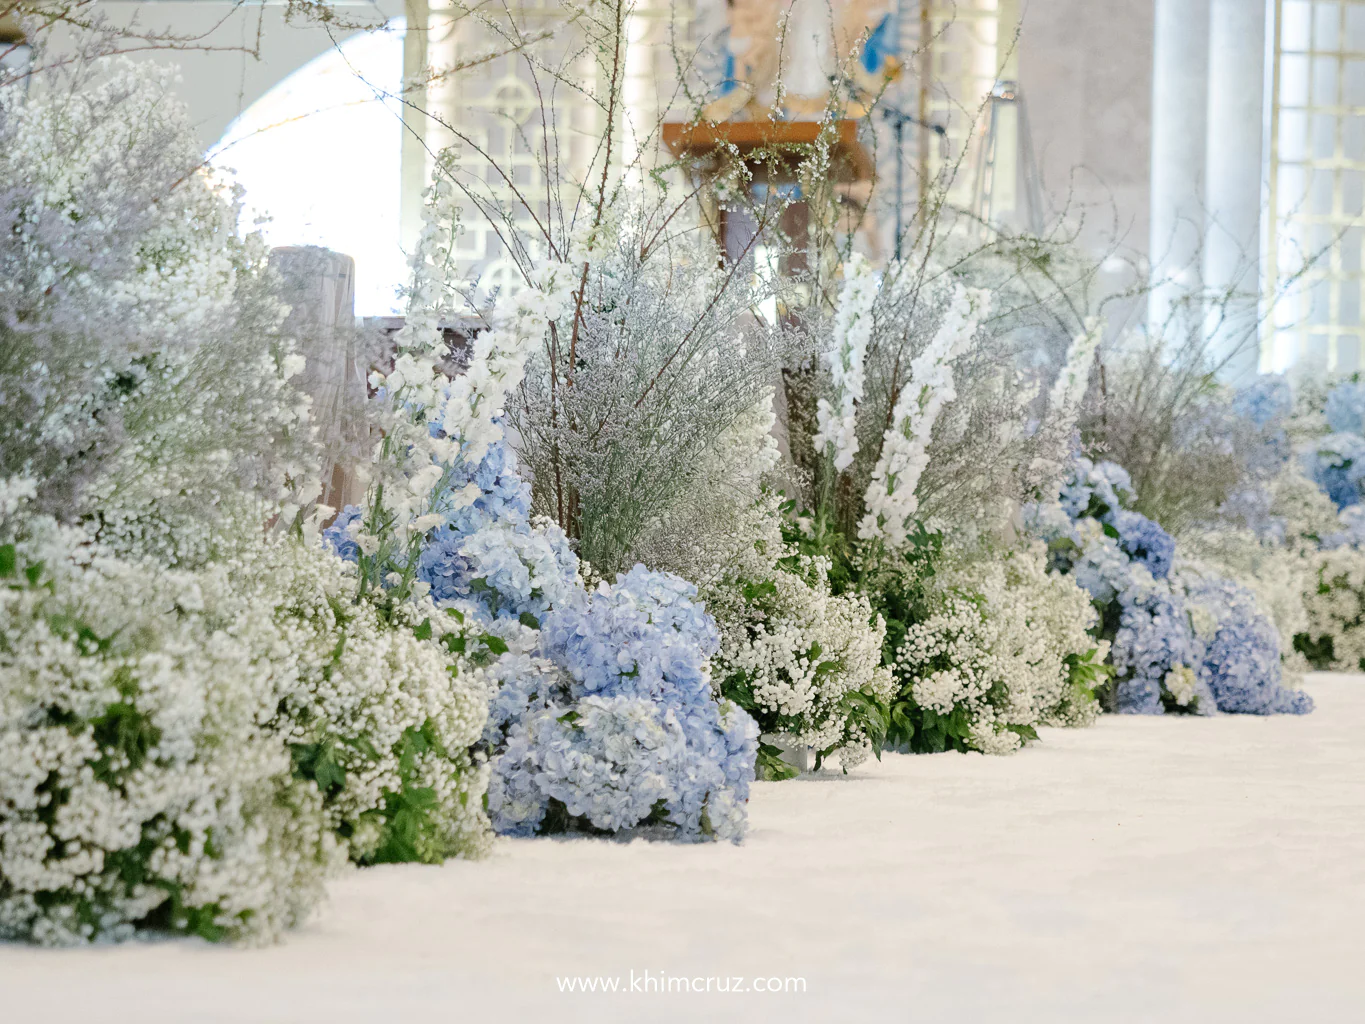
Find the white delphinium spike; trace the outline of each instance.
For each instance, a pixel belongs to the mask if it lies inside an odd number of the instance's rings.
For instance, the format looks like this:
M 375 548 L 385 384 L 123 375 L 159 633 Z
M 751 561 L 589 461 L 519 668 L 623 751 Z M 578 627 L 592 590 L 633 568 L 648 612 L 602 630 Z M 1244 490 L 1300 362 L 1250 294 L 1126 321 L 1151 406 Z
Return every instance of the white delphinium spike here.
M 480 462 L 490 446 L 502 437 L 501 428 L 493 421 L 502 414 L 505 396 L 522 382 L 529 351 L 543 340 L 551 322 L 563 315 L 570 301 L 574 278 L 571 267 L 562 263 L 546 263 L 532 272 L 530 285 L 501 300 L 491 319 L 491 328 L 476 336 L 468 369 L 450 384 L 440 417 L 446 434 L 458 443 L 458 456 L 469 465 Z
M 1099 317 L 1092 316 L 1085 320 L 1083 330 L 1074 337 L 1068 350 L 1066 361 L 1050 392 L 1048 415 L 1065 424 L 1074 424 L 1081 401 L 1084 397 L 1094 356 L 1104 332 L 1104 321 Z
M 830 348 L 822 354 L 822 360 L 830 375 L 834 402 L 821 397 L 817 404 L 817 433 L 813 436 L 817 451 L 832 447 L 835 469 L 841 472 L 850 466 L 858 449 L 856 434 L 856 407 L 864 393 L 864 361 L 872 329 L 872 310 L 878 289 L 878 280 L 872 267 L 861 255 L 855 254 L 845 268 L 845 278 L 840 294 L 832 332 Z
M 965 351 L 989 310 L 990 293 L 955 285 L 953 297 L 930 344 L 911 362 L 909 382 L 895 402 L 891 426 L 884 433 L 882 450 L 865 495 L 866 512 L 859 524 L 859 537 L 865 540 L 880 540 L 893 551 L 903 546 L 908 538 L 908 522 L 918 508 L 916 488 L 928 461 L 927 449 L 935 422 L 943 406 L 955 398 L 951 361 Z
M 449 264 L 460 213 L 450 183 L 439 177 L 427 192 L 423 228 L 412 261 L 413 278 L 405 324 L 396 337 L 398 352 L 391 373 L 371 375 L 371 384 L 386 391 L 388 414 L 373 461 L 380 470 L 370 488 L 365 528 L 354 537 L 363 555 L 377 559 L 366 573 L 387 581 L 391 573 L 380 574 L 379 565 L 394 558 L 410 576 L 416 561 L 415 544 L 449 512 L 473 503 L 481 492 L 475 483 L 452 493 L 448 483 L 457 465 L 476 466 L 503 434 L 496 421 L 508 392 L 522 381 L 528 351 L 542 340 L 552 319 L 560 315 L 569 297 L 572 274 L 563 263 L 546 263 L 532 272 L 527 287 L 502 296 L 489 318 L 489 327 L 475 338 L 467 371 L 452 380 L 438 366 L 445 346 L 438 320 L 446 299 L 444 269 Z M 381 524 L 382 536 L 371 536 L 372 524 Z M 432 425 L 439 425 L 446 436 L 433 436 Z
M 1045 423 L 1050 434 L 1057 438 L 1059 445 L 1069 446 L 1081 403 L 1085 395 L 1096 351 L 1104 334 L 1104 320 L 1093 316 L 1086 319 L 1082 329 L 1072 340 L 1063 366 L 1050 391 Z M 1064 448 L 1057 451 L 1057 457 L 1038 457 L 1031 467 L 1031 478 L 1040 484 L 1041 493 L 1055 495 L 1066 469 L 1069 450 Z

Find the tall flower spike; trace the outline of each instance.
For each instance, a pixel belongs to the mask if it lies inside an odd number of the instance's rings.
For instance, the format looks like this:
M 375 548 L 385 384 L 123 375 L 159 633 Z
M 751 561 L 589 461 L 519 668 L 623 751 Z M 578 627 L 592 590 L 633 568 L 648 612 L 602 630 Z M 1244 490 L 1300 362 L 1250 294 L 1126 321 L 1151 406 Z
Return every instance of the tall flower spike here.
M 1104 334 L 1104 320 L 1093 316 L 1086 319 L 1082 330 L 1072 340 L 1063 366 L 1050 391 L 1045 423 L 1047 428 L 1063 447 L 1058 450 L 1059 458 L 1039 457 L 1031 467 L 1031 477 L 1039 486 L 1039 493 L 1049 495 L 1057 493 L 1067 472 L 1071 438 L 1081 402 L 1084 398 L 1095 353 Z
M 908 522 L 918 509 L 917 484 L 928 462 L 927 449 L 935 422 L 943 406 L 955 398 L 951 361 L 965 351 L 989 310 L 989 292 L 955 285 L 953 297 L 930 344 L 911 363 L 909 382 L 898 398 L 893 410 L 893 422 L 883 436 L 882 451 L 865 495 L 866 512 L 859 524 L 859 538 L 882 541 L 891 551 L 903 547 L 908 538 Z
M 1066 361 L 1057 379 L 1054 383 L 1049 398 L 1049 415 L 1066 424 L 1074 424 L 1078 408 L 1084 397 L 1095 352 L 1104 333 L 1104 322 L 1101 317 L 1093 316 L 1085 320 L 1083 330 L 1074 337 L 1068 350 Z
M 821 398 L 817 405 L 817 432 L 813 438 L 817 451 L 832 447 L 835 469 L 842 472 L 850 466 L 858 449 L 856 434 L 856 407 L 864 393 L 864 361 L 872 329 L 872 310 L 878 289 L 878 280 L 872 267 L 861 255 L 855 254 L 845 268 L 845 279 L 840 293 L 829 349 L 821 355 L 831 379 L 834 402 Z

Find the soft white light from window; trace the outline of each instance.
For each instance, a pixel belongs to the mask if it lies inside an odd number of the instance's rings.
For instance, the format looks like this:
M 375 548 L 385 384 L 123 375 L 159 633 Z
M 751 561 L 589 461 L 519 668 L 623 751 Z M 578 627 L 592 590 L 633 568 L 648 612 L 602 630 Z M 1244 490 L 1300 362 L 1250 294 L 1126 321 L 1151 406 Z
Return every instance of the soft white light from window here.
M 212 163 L 246 189 L 243 226 L 249 228 L 259 215 L 271 218 L 261 227 L 270 246 L 318 244 L 354 257 L 356 264 L 356 314 L 383 315 L 402 311 L 396 292 L 407 276 L 406 259 L 400 247 L 401 105 L 394 97 L 401 88 L 404 21 L 390 20 L 382 30 L 353 36 L 289 76 L 238 116 L 212 151 Z

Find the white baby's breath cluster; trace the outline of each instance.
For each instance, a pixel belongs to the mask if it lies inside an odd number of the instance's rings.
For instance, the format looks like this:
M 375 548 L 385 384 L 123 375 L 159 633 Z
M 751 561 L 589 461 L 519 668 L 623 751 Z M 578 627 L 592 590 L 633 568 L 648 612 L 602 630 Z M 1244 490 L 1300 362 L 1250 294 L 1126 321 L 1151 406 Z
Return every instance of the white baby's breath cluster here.
M 137 927 L 161 927 L 247 941 L 270 940 L 304 917 L 322 897 L 322 883 L 347 857 L 432 860 L 484 852 L 490 832 L 482 806 L 488 771 L 470 752 L 487 718 L 487 689 L 480 670 L 441 646 L 439 633 L 460 630 L 456 618 L 427 602 L 412 601 L 383 617 L 372 603 L 354 600 L 353 567 L 323 550 L 286 537 L 259 535 L 253 547 L 189 573 L 112 556 L 81 532 L 17 510 L 0 525 L 0 570 L 8 575 L 0 592 L 0 932 L 51 944 L 126 937 Z M 24 488 L 9 481 L 0 491 L 0 505 L 15 510 Z
M 393 816 L 402 809 L 406 792 L 430 791 L 415 847 L 406 858 L 436 862 L 453 855 L 476 856 L 486 851 L 490 834 L 481 799 L 487 787 L 487 766 L 470 753 L 487 719 L 488 687 L 480 668 L 443 648 L 438 637 L 447 633 L 463 636 L 463 616 L 416 596 L 389 609 L 384 617 L 371 602 L 352 600 L 354 566 L 325 552 L 295 544 L 279 544 L 273 556 L 241 567 L 262 592 L 259 600 L 274 606 L 281 655 L 279 711 L 266 725 L 294 750 L 309 749 L 344 773 L 344 785 L 330 788 L 325 810 L 329 827 L 348 837 L 350 858 L 362 862 L 372 859 L 386 840 Z
M 1365 671 L 1365 604 L 1365 551 L 1352 545 L 1318 552 L 1309 557 L 1310 585 L 1303 591 L 1307 622 L 1304 632 L 1314 641 L 1331 638 L 1332 668 L 1338 671 Z
M 276 712 L 280 647 L 270 608 L 241 600 L 223 573 L 163 572 L 99 554 L 76 531 L 64 530 L 50 520 L 32 520 L 21 542 L 7 546 L 15 562 L 0 594 L 0 935 L 51 944 L 126 938 L 136 927 L 151 924 L 217 937 L 267 941 L 305 916 L 323 895 L 323 880 L 344 861 L 344 850 L 324 820 L 322 796 L 313 784 L 292 779 L 289 751 L 261 725 Z M 41 561 L 32 583 L 21 573 Z
M 928 461 L 928 447 L 940 410 L 954 399 L 952 361 L 966 349 L 989 310 L 989 293 L 955 285 L 952 298 L 930 343 L 911 363 L 909 381 L 895 402 L 891 426 L 885 431 L 881 452 L 865 495 L 865 512 L 858 525 L 858 535 L 862 540 L 879 541 L 893 551 L 906 545 L 911 519 L 919 506 L 915 491 Z
M 973 560 L 946 569 L 935 577 L 936 609 L 930 617 L 911 626 L 896 655 L 896 676 L 915 704 L 947 719 L 957 715 L 964 728 L 966 745 L 983 753 L 998 754 L 1016 751 L 1040 724 L 1087 724 L 1099 710 L 1089 695 L 1077 695 L 1069 685 L 1067 655 L 1093 655 L 1100 662 L 1107 652 L 1086 633 L 1096 620 L 1087 595 L 1068 579 L 1046 573 L 1043 546 L 1034 545 L 996 559 Z
M 801 558 L 794 571 L 772 570 L 767 582 L 738 593 L 740 606 L 720 615 L 727 625 L 714 664 L 714 677 L 728 685 L 742 684 L 752 695 L 753 713 L 766 728 L 764 741 L 837 754 L 845 770 L 863 761 L 873 751 L 873 741 L 855 707 L 858 693 L 885 705 L 895 689 L 890 669 L 879 665 L 886 626 L 862 594 L 833 595 L 828 582 L 828 561 L 821 558 Z
M 860 255 L 855 254 L 844 269 L 844 280 L 839 297 L 828 349 L 821 354 L 821 360 L 828 374 L 833 400 L 822 397 L 817 402 L 817 432 L 812 438 L 818 452 L 831 448 L 835 469 L 841 472 L 851 467 L 859 446 L 856 431 L 857 406 L 864 394 L 864 363 L 873 327 L 873 310 L 879 286 L 878 277 L 870 263 Z

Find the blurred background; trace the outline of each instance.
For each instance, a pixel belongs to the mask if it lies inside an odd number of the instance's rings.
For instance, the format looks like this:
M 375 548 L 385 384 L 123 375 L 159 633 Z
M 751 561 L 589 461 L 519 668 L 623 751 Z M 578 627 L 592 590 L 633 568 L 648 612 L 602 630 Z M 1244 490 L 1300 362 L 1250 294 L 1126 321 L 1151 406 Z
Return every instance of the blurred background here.
M 865 6 L 882 50 L 899 69 L 864 131 L 878 179 L 866 226 L 873 257 L 888 255 L 896 222 L 911 220 L 928 181 L 944 182 L 955 204 L 994 228 L 1064 236 L 1097 265 L 1096 286 L 1110 297 L 1111 330 L 1144 325 L 1161 331 L 1257 331 L 1262 372 L 1309 366 L 1342 373 L 1360 366 L 1365 176 L 1365 0 L 894 0 Z M 248 219 L 269 212 L 263 228 L 272 245 L 319 244 L 354 256 L 358 315 L 394 315 L 432 154 L 458 129 L 472 168 L 483 148 L 534 186 L 537 97 L 515 53 L 493 57 L 483 28 L 440 0 L 338 0 L 333 21 L 298 16 L 298 4 L 227 0 L 106 0 L 100 6 L 111 19 L 195 39 L 197 48 L 149 49 L 131 57 L 175 63 L 207 154 L 246 188 Z M 640 0 L 629 17 L 628 100 L 640 125 L 666 118 L 677 97 L 677 53 L 685 51 L 733 67 L 737 18 L 790 17 L 804 0 L 754 5 L 744 0 Z M 475 228 L 461 242 L 471 269 L 495 282 L 503 260 L 494 237 Z M 529 0 L 515 6 L 521 19 L 552 38 L 565 15 L 559 5 Z M 642 162 L 669 158 L 656 133 L 641 132 L 636 146 Z M 594 110 L 565 109 L 566 123 L 590 143 Z M 552 101 L 587 106 L 566 93 Z

